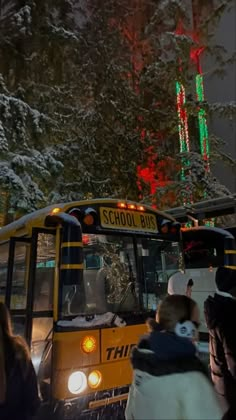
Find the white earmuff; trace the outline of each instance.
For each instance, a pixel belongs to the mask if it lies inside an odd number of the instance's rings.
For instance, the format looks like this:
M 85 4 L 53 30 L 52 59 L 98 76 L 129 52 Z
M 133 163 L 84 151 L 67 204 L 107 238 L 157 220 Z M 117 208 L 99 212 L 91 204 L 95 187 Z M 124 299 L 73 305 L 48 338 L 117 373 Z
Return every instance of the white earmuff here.
M 186 322 L 176 324 L 174 332 L 175 332 L 177 336 L 189 338 L 191 339 L 195 337 L 197 332 L 195 325 L 190 321 L 184 321 Z

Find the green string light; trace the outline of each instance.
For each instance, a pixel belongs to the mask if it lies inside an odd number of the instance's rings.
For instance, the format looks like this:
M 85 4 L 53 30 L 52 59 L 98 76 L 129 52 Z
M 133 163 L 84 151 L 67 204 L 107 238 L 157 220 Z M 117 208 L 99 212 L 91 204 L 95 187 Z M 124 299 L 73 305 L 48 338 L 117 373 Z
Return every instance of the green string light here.
M 200 146 L 200 151 L 202 156 L 205 163 L 205 167 L 206 171 L 210 171 L 209 160 L 210 153 L 209 142 L 209 137 L 207 124 L 206 113 L 204 109 L 201 106 L 205 99 L 204 97 L 203 78 L 202 74 L 197 74 L 196 79 L 196 91 L 197 101 L 199 102 L 198 117 L 199 128 Z
M 205 99 L 204 97 L 204 93 L 203 78 L 202 74 L 197 74 L 196 79 L 196 91 L 197 101 L 199 102 L 198 117 L 199 129 L 200 145 L 200 149 L 201 155 L 205 164 L 205 168 L 206 172 L 210 172 L 210 166 L 209 159 L 210 155 L 209 138 L 207 123 L 206 114 L 205 110 L 201 106 Z M 204 222 L 205 226 L 211 227 L 215 227 L 215 219 L 211 217 L 211 219 Z M 207 192 L 204 193 L 204 198 L 207 198 Z

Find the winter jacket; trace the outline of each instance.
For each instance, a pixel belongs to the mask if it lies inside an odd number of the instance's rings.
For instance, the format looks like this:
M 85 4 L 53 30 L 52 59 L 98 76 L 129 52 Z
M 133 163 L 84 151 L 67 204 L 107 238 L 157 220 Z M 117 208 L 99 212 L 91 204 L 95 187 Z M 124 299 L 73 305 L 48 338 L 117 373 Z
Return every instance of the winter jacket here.
M 133 381 L 130 390 L 125 415 L 127 420 L 142 420 L 146 419 L 153 420 L 221 420 L 223 415 L 222 411 L 213 388 L 208 378 L 204 367 L 196 356 L 196 348 L 188 339 L 179 337 L 174 334 L 163 332 L 153 332 L 134 349 L 131 357 L 131 361 L 134 369 Z
M 235 332 L 236 318 L 236 301 L 231 296 L 227 297 L 216 293 L 213 297 L 209 296 L 205 303 L 205 316 L 209 332 L 209 340 L 210 362 L 212 379 L 218 394 L 225 398 L 232 410 L 236 413 L 236 336 Z M 236 419 L 236 414 L 233 418 Z
M 0 404 L 0 420 L 30 420 L 36 412 L 39 406 L 40 401 L 39 399 L 36 375 L 31 360 L 28 360 L 24 349 L 19 347 L 19 348 L 16 354 L 9 345 L 6 357 L 6 365 L 7 387 L 6 400 L 4 404 Z

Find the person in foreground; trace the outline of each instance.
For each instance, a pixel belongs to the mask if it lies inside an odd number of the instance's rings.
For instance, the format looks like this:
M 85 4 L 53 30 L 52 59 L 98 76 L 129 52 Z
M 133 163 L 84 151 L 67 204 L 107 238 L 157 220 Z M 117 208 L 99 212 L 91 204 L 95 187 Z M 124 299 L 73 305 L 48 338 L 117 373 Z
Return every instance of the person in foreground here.
M 13 335 L 10 317 L 7 307 L 2 303 L 0 303 L 0 420 L 29 420 L 36 412 L 39 406 L 40 401 L 39 399 L 36 375 L 31 361 L 29 351 L 26 344 L 22 338 Z
M 209 296 L 205 303 L 205 315 L 207 326 L 209 330 L 209 345 L 211 373 L 212 379 L 216 390 L 224 404 L 229 409 L 224 419 L 236 420 L 236 337 L 235 332 L 236 310 L 236 270 L 221 267 L 217 270 L 215 279 L 217 291 L 213 297 Z
M 134 371 L 133 380 L 130 390 L 125 414 L 126 420 L 141 420 L 145 419 L 154 420 L 222 420 L 223 413 L 213 388 L 208 378 L 206 370 L 196 355 L 196 347 L 194 343 L 197 333 L 197 322 L 192 323 L 192 313 L 196 306 L 195 302 L 186 296 L 180 295 L 171 295 L 164 299 L 158 309 L 157 320 L 160 328 L 153 328 L 149 335 L 143 338 L 132 353 L 131 360 Z

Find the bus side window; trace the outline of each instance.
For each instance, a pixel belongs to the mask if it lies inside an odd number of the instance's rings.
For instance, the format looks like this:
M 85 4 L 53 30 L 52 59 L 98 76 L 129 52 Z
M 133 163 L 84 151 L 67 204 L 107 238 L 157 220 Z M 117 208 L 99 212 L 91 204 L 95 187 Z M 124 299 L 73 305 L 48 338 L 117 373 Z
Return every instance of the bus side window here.
M 7 279 L 7 273 L 8 259 L 9 247 L 9 243 L 5 243 L 0 245 L 0 302 L 4 302 L 5 300 L 6 285 Z
M 25 310 L 26 312 L 27 292 L 28 285 L 27 283 L 28 269 L 28 265 L 30 249 L 30 245 L 26 243 L 16 242 L 15 244 L 14 257 L 12 277 L 12 284 L 10 302 L 10 310 L 22 310 L 25 312 L 17 314 L 16 312 L 13 316 L 14 333 L 24 336 L 25 330 L 25 323 L 26 317 Z

